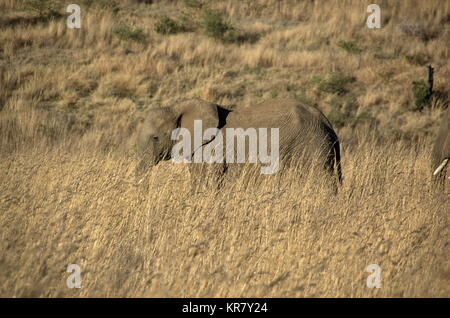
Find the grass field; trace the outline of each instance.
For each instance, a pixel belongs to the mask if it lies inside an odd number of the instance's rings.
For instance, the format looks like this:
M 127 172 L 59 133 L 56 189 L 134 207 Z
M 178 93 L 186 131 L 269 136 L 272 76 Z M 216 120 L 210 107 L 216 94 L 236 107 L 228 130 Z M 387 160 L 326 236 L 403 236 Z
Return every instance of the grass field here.
M 55 1 L 57 12 L 32 11 L 25 1 L 0 0 L 0 297 L 89 297 L 93 296 L 198 297 L 450 297 L 449 220 L 450 196 L 431 187 L 430 153 L 442 111 L 448 106 L 450 87 L 450 2 L 435 0 L 381 1 L 382 29 L 368 29 L 365 25 L 368 1 L 154 1 L 150 4 L 133 1 L 81 1 L 82 28 L 73 30 L 66 27 L 65 1 Z M 291 97 L 320 108 L 330 118 L 341 140 L 344 182 L 337 196 L 330 193 L 325 181 L 301 167 L 281 179 L 268 178 L 256 187 L 244 187 L 240 179 L 227 184 L 221 189 L 190 193 L 190 179 L 185 166 L 166 162 L 155 167 L 141 186 L 134 183 L 135 159 L 133 141 L 138 111 L 170 102 L 179 97 L 197 97 L 223 105 L 242 104 L 249 106 L 270 98 Z M 420 92 L 414 91 L 414 82 L 426 81 L 428 63 L 435 68 L 434 99 L 420 104 Z M 81 269 L 81 289 L 71 289 L 66 286 L 68 264 L 78 264 Z M 367 288 L 368 265 L 377 263 L 381 269 L 381 288 Z M 176 22 L 175 34 L 157 33 L 155 27 L 165 15 Z M 207 18 L 224 22 L 229 31 L 219 35 L 208 29 Z M 222 20 L 210 13 L 210 9 L 219 10 Z

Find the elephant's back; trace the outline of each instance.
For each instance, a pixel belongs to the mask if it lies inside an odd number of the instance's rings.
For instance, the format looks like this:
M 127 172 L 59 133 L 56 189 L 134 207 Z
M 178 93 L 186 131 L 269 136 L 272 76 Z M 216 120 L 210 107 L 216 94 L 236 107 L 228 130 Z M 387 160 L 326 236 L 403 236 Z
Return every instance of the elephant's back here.
M 252 106 L 237 108 L 229 114 L 226 127 L 243 128 L 279 128 L 280 152 L 284 147 L 290 151 L 294 148 L 311 149 L 319 145 L 322 148 L 328 149 L 333 146 L 338 139 L 328 120 L 319 109 L 299 102 L 292 99 L 271 99 L 259 104 Z
M 331 128 L 331 123 L 319 109 L 313 106 L 302 103 L 294 99 L 271 99 L 255 105 L 235 109 L 234 113 L 231 117 L 233 118 L 234 122 L 238 122 L 243 125 L 254 124 L 259 123 L 267 125 L 268 120 L 275 122 L 283 118 L 290 119 L 290 120 L 299 124 L 323 123 Z

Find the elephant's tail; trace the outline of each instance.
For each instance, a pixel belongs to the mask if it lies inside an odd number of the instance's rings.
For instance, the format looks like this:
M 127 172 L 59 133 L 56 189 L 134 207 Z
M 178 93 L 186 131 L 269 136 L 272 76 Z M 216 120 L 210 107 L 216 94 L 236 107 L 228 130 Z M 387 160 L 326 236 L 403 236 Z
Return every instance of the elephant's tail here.
M 342 175 L 341 161 L 340 146 L 339 141 L 336 141 L 334 145 L 334 151 L 335 165 L 337 172 L 337 178 L 340 185 L 342 185 L 343 176 Z

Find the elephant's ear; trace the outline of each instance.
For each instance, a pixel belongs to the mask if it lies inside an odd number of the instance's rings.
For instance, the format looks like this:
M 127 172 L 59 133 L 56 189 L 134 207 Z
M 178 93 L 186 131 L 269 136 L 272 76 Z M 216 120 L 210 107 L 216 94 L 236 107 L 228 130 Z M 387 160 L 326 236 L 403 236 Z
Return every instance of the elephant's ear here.
M 177 127 L 186 128 L 190 131 L 193 142 L 194 134 L 194 121 L 201 120 L 201 131 L 202 137 L 205 130 L 209 128 L 217 128 L 219 124 L 218 105 L 205 101 L 197 99 L 190 100 L 184 100 L 178 103 L 175 107 L 179 115 L 178 119 L 178 123 Z M 203 144 L 209 141 L 207 140 L 203 140 Z

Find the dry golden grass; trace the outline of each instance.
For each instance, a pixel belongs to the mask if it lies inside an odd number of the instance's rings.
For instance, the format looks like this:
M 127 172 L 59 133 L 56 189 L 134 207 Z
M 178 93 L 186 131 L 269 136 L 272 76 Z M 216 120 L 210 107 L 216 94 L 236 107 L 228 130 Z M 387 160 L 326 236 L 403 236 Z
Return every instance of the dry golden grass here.
M 5 296 L 175 296 L 242 297 L 261 296 L 356 297 L 389 296 L 410 297 L 449 296 L 449 273 L 448 246 L 449 242 L 448 195 L 435 193 L 429 188 L 428 146 L 421 142 L 415 149 L 404 143 L 378 144 L 368 140 L 344 150 L 345 182 L 338 195 L 334 196 L 311 172 L 300 179 L 296 178 L 300 171 L 296 171 L 279 183 L 274 180 L 267 180 L 257 188 L 250 187 L 243 189 L 240 181 L 227 185 L 220 191 L 208 191 L 191 195 L 189 191 L 189 176 L 182 166 L 166 163 L 152 170 L 147 183 L 139 187 L 132 185 L 135 163 L 131 157 L 93 152 L 88 148 L 76 150 L 62 147 L 52 151 L 36 150 L 5 156 L 0 170 L 1 186 L 1 248 L 0 295 Z M 82 271 L 82 289 L 76 290 L 66 288 L 67 264 L 80 264 Z M 380 264 L 382 271 L 382 286 L 379 290 L 366 288 L 368 274 L 365 270 L 369 264 Z
M 438 193 L 431 189 L 429 155 L 438 120 L 450 92 L 450 2 L 434 0 L 393 2 L 381 1 L 383 29 L 371 31 L 364 26 L 368 1 L 275 1 L 217 1 L 215 7 L 224 10 L 238 28 L 261 36 L 255 43 L 222 43 L 195 31 L 169 36 L 156 34 L 152 25 L 162 14 L 175 15 L 185 9 L 182 1 L 156 1 L 152 6 L 123 0 L 117 13 L 96 7 L 82 11 L 82 30 L 67 30 L 64 20 L 40 22 L 19 8 L 17 1 L 5 0 L 0 2 L 0 159 L 0 296 L 147 296 L 272 297 L 277 296 L 348 297 L 450 297 L 448 192 Z M 344 183 L 337 196 L 331 195 L 324 180 L 318 179 L 312 171 L 294 170 L 281 180 L 267 179 L 257 187 L 243 188 L 240 179 L 218 191 L 190 194 L 187 169 L 167 162 L 154 168 L 143 185 L 134 185 L 133 137 L 136 111 L 184 97 L 198 97 L 219 103 L 250 105 L 271 97 L 294 97 L 320 107 L 334 122 L 342 142 Z M 432 107 L 419 112 L 412 110 L 411 80 L 427 78 L 423 66 L 412 63 L 407 56 L 423 53 L 436 70 L 435 88 L 438 93 Z M 340 96 L 320 90 L 315 80 L 340 73 L 355 79 Z M 123 22 L 143 29 L 145 41 L 120 40 L 112 30 Z M 80 264 L 82 271 L 82 289 L 67 289 L 67 264 Z M 382 271 L 382 288 L 366 288 L 367 265 L 380 264 Z M 418 24 L 429 39 L 403 33 L 397 25 L 404 21 Z M 357 56 L 338 47 L 339 40 L 353 41 L 364 50 Z

